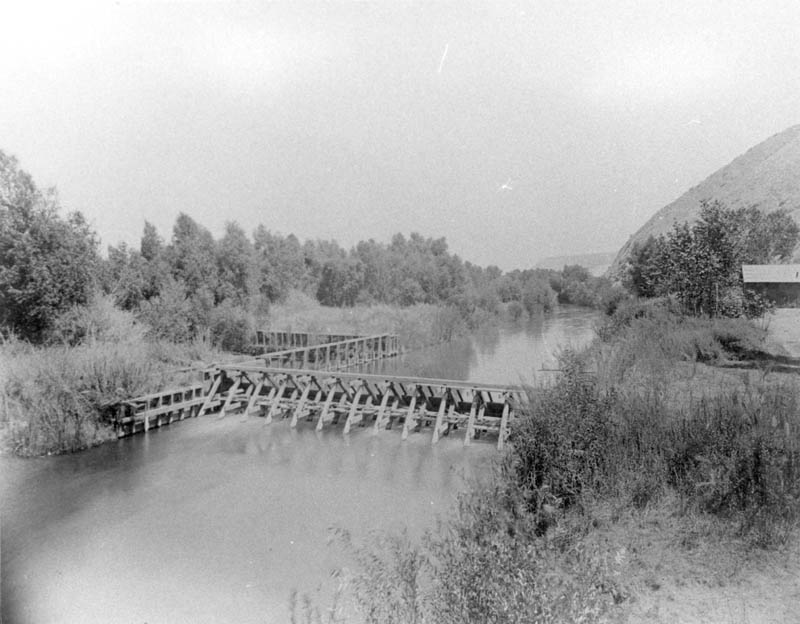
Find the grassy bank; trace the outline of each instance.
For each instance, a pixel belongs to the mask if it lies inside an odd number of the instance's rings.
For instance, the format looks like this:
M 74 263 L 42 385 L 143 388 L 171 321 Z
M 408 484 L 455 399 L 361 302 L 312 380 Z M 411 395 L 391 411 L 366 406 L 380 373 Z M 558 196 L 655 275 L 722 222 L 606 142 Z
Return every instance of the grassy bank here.
M 0 345 L 0 443 L 4 452 L 26 455 L 73 452 L 99 443 L 114 436 L 110 425 L 108 408 L 120 400 L 186 382 L 197 377 L 188 367 L 213 358 L 212 352 L 201 343 L 181 345 L 148 341 L 140 337 L 115 341 L 88 341 L 76 346 L 33 347 L 28 343 L 11 339 Z
M 587 351 L 563 355 L 561 379 L 547 387 L 530 389 L 530 410 L 512 426 L 509 449 L 488 479 L 463 496 L 454 516 L 420 542 L 385 535 L 368 544 L 349 544 L 355 561 L 338 611 L 329 611 L 329 621 L 353 621 L 349 613 L 358 610 L 365 622 L 581 622 L 646 620 L 663 622 L 651 608 L 663 587 L 685 593 L 687 584 L 727 578 L 770 556 L 773 548 L 795 552 L 800 509 L 800 411 L 797 375 L 775 372 L 762 364 L 770 354 L 762 329 L 746 322 L 683 318 L 662 301 L 648 306 L 625 306 L 598 331 L 599 338 Z M 681 605 L 676 621 L 695 618 Z

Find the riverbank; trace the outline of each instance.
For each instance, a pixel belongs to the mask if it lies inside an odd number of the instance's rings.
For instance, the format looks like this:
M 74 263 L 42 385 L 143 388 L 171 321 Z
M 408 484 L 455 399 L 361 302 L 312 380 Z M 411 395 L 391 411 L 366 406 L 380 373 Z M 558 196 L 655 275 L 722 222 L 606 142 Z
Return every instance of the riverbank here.
M 556 384 L 533 392 L 531 414 L 513 424 L 508 453 L 491 486 L 475 489 L 464 497 L 454 519 L 422 542 L 383 556 L 382 576 L 370 569 L 354 573 L 355 603 L 368 610 L 374 595 L 394 596 L 385 613 L 397 612 L 436 622 L 483 621 L 530 622 L 777 622 L 796 621 L 800 578 L 797 558 L 800 511 L 800 383 L 796 374 L 768 364 L 771 358 L 786 358 L 775 352 L 764 327 L 741 320 L 686 318 L 674 313 L 664 301 L 625 307 L 598 329 L 599 338 L 589 349 L 562 357 L 563 376 Z M 403 562 L 418 561 L 414 574 L 403 576 Z M 405 583 L 406 592 L 392 595 L 388 584 Z

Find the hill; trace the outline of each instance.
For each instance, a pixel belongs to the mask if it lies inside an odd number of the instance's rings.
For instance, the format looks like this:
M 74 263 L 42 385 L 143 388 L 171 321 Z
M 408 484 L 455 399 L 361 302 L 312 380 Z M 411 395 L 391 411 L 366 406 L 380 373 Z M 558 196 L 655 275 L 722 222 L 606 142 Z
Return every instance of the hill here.
M 785 207 L 800 224 L 800 125 L 795 125 L 765 140 L 747 151 L 669 204 L 661 209 L 636 232 L 620 250 L 608 271 L 609 275 L 617 276 L 634 243 L 643 242 L 651 235 L 657 236 L 670 231 L 675 223 L 695 221 L 699 215 L 700 201 L 706 199 L 718 199 L 731 208 L 755 206 L 767 213 Z M 799 256 L 796 249 L 795 259 Z

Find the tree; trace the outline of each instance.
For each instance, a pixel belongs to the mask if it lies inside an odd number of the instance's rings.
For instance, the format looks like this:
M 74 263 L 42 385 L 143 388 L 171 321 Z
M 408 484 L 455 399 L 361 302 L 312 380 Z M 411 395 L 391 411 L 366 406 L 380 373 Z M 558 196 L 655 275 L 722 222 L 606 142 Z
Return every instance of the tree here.
M 0 323 L 27 338 L 38 339 L 58 315 L 73 306 L 88 303 L 94 288 L 98 257 L 96 236 L 78 211 L 68 215 L 66 219 L 60 217 L 55 192 L 43 193 L 38 190 L 30 176 L 18 168 L 16 159 L 0 152 Z
M 145 221 L 144 229 L 140 244 L 140 251 L 141 255 L 146 261 L 151 262 L 160 257 L 164 249 L 163 240 L 158 233 L 155 227 L 152 223 Z
M 363 266 L 355 257 L 341 260 L 332 260 L 325 263 L 317 293 L 317 299 L 322 305 L 337 306 L 354 306 L 363 282 Z
M 216 292 L 219 283 L 216 259 L 216 245 L 212 234 L 205 228 L 201 226 L 185 213 L 180 213 L 174 225 L 172 243 L 169 250 L 169 259 L 174 278 L 184 284 L 187 292 L 190 296 L 199 295 L 205 299 L 211 296 Z
M 218 242 L 217 263 L 219 274 L 219 284 L 217 292 L 217 301 L 230 300 L 237 305 L 246 305 L 251 297 L 258 292 L 258 268 L 253 247 L 243 229 L 236 222 L 227 222 L 224 237 Z

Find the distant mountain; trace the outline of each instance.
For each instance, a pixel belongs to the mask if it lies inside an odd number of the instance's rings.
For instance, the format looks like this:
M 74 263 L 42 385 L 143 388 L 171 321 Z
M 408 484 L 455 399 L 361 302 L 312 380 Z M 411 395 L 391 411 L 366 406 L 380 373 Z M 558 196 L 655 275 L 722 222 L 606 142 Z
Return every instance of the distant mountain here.
M 675 223 L 695 221 L 699 214 L 701 200 L 710 199 L 721 200 L 728 208 L 740 208 L 754 205 L 767 213 L 785 207 L 800 224 L 800 125 L 795 125 L 756 145 L 660 210 L 631 237 L 618 253 L 607 273 L 612 276 L 617 276 L 634 243 L 643 242 L 651 235 L 655 236 L 670 231 Z M 796 249 L 795 260 L 799 256 Z
M 609 266 L 616 256 L 616 252 L 605 252 L 603 253 L 596 253 L 548 257 L 540 260 L 536 263 L 536 268 L 559 270 L 563 269 L 567 265 L 580 265 L 590 270 L 590 272 L 596 275 L 601 275 Z

